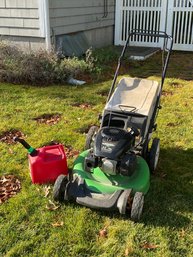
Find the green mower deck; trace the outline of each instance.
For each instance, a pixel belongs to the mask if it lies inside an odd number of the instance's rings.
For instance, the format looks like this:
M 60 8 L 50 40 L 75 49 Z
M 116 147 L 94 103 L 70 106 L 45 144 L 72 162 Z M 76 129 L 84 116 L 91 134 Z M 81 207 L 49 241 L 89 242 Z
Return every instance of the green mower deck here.
M 150 182 L 150 175 L 149 168 L 145 160 L 141 157 L 137 156 L 137 167 L 135 171 L 131 177 L 120 175 L 110 175 L 106 174 L 98 167 L 93 169 L 91 173 L 84 170 L 84 160 L 88 153 L 88 151 L 83 151 L 78 157 L 75 161 L 73 171 L 73 175 L 77 175 L 84 179 L 87 186 L 91 192 L 106 194 L 111 194 L 118 190 L 133 189 L 134 192 L 141 192 L 144 194 L 148 193 Z

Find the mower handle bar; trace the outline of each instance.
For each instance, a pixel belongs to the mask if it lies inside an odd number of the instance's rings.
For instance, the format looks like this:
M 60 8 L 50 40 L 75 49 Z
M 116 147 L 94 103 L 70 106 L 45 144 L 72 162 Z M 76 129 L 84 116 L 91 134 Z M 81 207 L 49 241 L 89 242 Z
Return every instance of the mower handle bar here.
M 124 59 L 125 52 L 130 42 L 131 37 L 134 36 L 144 36 L 142 37 L 148 36 L 152 37 L 161 38 L 165 41 L 163 41 L 163 46 L 162 50 L 163 52 L 167 51 L 167 55 L 164 61 L 164 63 L 162 69 L 161 90 L 162 89 L 164 82 L 168 65 L 170 56 L 171 54 L 173 43 L 173 38 L 166 33 L 167 32 L 157 31 L 159 32 L 154 31 L 148 32 L 150 31 L 138 30 L 131 30 L 128 35 L 125 45 L 123 48 L 122 52 L 118 60 L 118 64 L 117 67 L 112 84 L 108 95 L 107 102 L 109 101 L 112 94 L 114 90 L 116 82 L 122 62 L 123 57 Z

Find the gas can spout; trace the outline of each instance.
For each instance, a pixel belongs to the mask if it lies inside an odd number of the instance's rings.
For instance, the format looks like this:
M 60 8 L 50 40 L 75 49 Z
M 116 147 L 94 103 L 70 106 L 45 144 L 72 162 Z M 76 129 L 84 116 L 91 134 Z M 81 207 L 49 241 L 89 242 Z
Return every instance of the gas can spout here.
M 14 137 L 13 139 L 16 143 L 17 142 L 21 143 L 24 147 L 25 148 L 27 149 L 29 154 L 33 157 L 33 156 L 37 156 L 38 154 L 38 150 L 37 150 L 29 145 L 24 139 L 18 137 Z

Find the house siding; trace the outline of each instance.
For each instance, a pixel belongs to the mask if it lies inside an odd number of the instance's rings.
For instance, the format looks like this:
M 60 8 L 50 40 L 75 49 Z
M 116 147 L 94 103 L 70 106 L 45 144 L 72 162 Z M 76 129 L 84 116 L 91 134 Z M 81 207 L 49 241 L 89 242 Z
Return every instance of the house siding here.
M 13 0 L 0 0 L 0 35 L 5 36 L 15 36 L 36 37 L 41 37 L 40 27 L 39 22 L 39 5 L 38 0 L 19 0 L 21 1 Z
M 90 46 L 99 47 L 111 44 L 113 43 L 114 29 L 115 0 L 108 0 L 108 15 L 104 18 L 104 0 L 48 0 L 49 4 L 49 18 L 51 39 L 52 44 L 55 44 L 56 37 L 78 32 L 84 32 L 86 38 L 88 39 Z M 50 33 L 46 34 L 45 7 L 45 2 L 42 0 L 0 0 L 0 35 L 1 39 L 9 40 L 14 43 L 15 43 L 23 48 L 31 49 L 46 48 L 45 37 Z
M 115 0 L 108 0 L 108 15 L 104 18 L 104 0 L 70 0 L 72 1 L 54 0 L 56 1 L 49 0 L 50 14 L 50 22 L 51 32 L 52 36 L 56 36 L 84 31 L 91 45 L 98 47 L 105 45 L 112 44 L 113 42 L 114 25 L 115 11 Z M 105 33 L 106 37 L 103 37 Z M 94 41 L 97 39 L 99 41 Z
M 51 0 L 49 1 L 50 11 L 50 25 L 55 35 L 59 35 L 64 34 L 88 30 L 96 28 L 100 28 L 114 25 L 115 0 L 108 0 L 108 16 L 105 18 L 103 18 L 104 12 L 104 0 L 73 0 L 69 1 L 57 0 L 53 1 Z

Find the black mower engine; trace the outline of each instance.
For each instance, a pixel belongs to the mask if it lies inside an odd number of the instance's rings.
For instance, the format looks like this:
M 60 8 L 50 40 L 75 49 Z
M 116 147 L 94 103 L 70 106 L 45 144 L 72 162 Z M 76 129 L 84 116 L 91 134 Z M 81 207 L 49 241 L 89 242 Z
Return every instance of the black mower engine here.
M 136 164 L 136 155 L 132 151 L 135 144 L 135 137 L 139 135 L 139 131 L 135 128 L 131 128 L 129 132 L 124 130 L 120 128 L 112 127 L 102 127 L 98 132 L 95 138 L 94 147 L 90 151 L 88 155 L 85 159 L 85 170 L 91 172 L 93 168 L 99 167 L 105 173 L 112 175 L 121 174 L 125 176 L 131 176 L 135 170 Z

